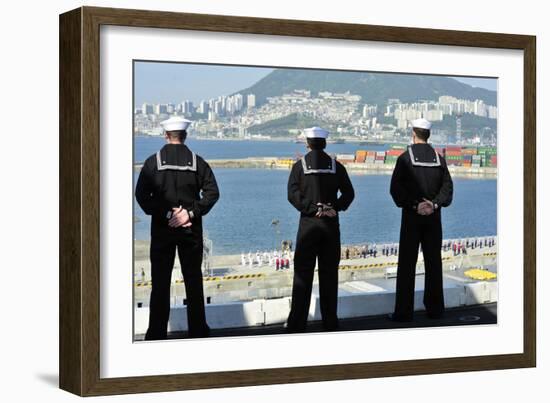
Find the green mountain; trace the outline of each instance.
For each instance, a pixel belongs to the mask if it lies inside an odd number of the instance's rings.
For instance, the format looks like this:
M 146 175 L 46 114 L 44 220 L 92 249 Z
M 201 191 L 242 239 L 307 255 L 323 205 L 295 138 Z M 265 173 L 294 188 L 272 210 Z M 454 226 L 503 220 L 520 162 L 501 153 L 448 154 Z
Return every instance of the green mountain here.
M 467 99 L 471 100 L 480 99 L 491 105 L 496 105 L 496 92 L 471 86 L 449 77 L 407 74 L 359 72 L 298 69 L 276 69 L 253 85 L 239 92 L 244 95 L 255 94 L 257 106 L 267 102 L 267 97 L 278 96 L 291 92 L 296 89 L 305 89 L 311 91 L 313 96 L 322 91 L 326 91 L 340 93 L 349 91 L 362 97 L 362 103 L 385 105 L 388 99 L 396 98 L 403 102 L 414 102 L 420 100 L 436 100 L 442 95 L 450 95 L 460 99 Z

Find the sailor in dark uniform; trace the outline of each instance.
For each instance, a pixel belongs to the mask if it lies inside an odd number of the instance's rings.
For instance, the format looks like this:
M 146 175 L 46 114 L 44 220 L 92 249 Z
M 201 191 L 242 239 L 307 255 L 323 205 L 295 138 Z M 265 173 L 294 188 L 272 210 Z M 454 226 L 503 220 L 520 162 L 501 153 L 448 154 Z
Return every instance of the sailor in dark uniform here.
M 391 180 L 390 193 L 396 205 L 402 209 L 395 305 L 394 313 L 390 317 L 395 321 L 409 321 L 413 320 L 415 273 L 420 244 L 424 258 L 425 272 L 424 305 L 429 318 L 440 318 L 444 311 L 444 303 L 441 254 L 442 238 L 441 208 L 451 205 L 453 194 L 453 183 L 444 158 L 435 151 L 427 142 L 430 135 L 431 123 L 423 118 L 412 121 L 412 137 L 413 143 L 398 159 Z
M 295 249 L 293 287 L 291 309 L 286 325 L 288 332 L 300 332 L 305 330 L 309 310 L 315 266 L 318 258 L 318 267 L 320 306 L 324 329 L 329 331 L 338 329 L 337 306 L 338 282 L 338 269 L 341 251 L 338 212 L 346 210 L 354 199 L 354 189 L 344 166 L 323 151 L 326 146 L 327 130 L 316 127 L 305 130 L 308 147 L 311 151 L 293 165 L 288 182 L 288 200 L 301 214 Z
M 219 198 L 218 186 L 210 166 L 199 156 L 193 153 L 184 143 L 190 121 L 179 117 L 174 117 L 160 123 L 164 130 L 167 143 L 162 149 L 148 158 L 145 162 L 138 179 L 135 192 L 137 201 L 145 213 L 151 216 L 151 233 L 150 254 L 152 289 L 150 299 L 150 307 L 149 324 L 145 340 L 166 339 L 170 308 L 170 292 L 172 271 L 177 250 L 185 285 L 189 337 L 207 337 L 210 331 L 205 318 L 204 296 L 201 267 L 203 256 L 203 242 L 202 217 L 208 213 Z

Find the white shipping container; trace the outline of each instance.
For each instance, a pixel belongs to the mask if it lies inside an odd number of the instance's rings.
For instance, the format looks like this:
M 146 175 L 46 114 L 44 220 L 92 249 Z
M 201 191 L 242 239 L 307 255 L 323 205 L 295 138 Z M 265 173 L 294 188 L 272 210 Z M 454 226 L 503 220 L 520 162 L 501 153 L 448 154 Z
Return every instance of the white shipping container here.
M 337 154 L 336 157 L 337 160 L 355 160 L 355 155 L 353 154 Z

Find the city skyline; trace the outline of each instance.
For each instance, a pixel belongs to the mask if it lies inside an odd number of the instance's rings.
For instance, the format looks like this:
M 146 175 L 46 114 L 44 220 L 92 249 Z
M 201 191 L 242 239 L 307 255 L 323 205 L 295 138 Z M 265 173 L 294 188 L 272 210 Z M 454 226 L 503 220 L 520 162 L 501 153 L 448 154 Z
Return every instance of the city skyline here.
M 150 103 L 178 103 L 184 100 L 189 100 L 196 104 L 202 101 L 237 92 L 251 86 L 272 72 L 275 68 L 202 64 L 158 62 L 135 62 L 134 69 L 134 108 L 145 102 Z M 472 86 L 496 91 L 498 80 L 493 78 L 446 76 Z

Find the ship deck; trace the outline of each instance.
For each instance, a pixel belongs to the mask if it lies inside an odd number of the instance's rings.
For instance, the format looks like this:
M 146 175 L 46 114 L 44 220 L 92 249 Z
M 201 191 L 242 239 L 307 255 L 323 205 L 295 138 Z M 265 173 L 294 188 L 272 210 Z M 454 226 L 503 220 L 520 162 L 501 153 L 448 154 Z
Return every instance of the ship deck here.
M 415 312 L 414 321 L 401 323 L 392 321 L 385 315 L 340 319 L 340 332 L 354 331 L 367 331 L 397 329 L 460 326 L 483 325 L 497 325 L 497 303 L 469 306 L 447 309 L 444 316 L 439 319 L 431 319 L 427 317 L 425 312 Z M 286 334 L 286 330 L 282 324 L 224 329 L 212 329 L 210 337 L 230 337 L 253 336 L 280 335 Z M 309 321 L 305 333 L 316 333 L 323 332 L 321 321 Z M 168 334 L 168 339 L 180 339 L 187 338 L 187 332 L 173 332 Z

